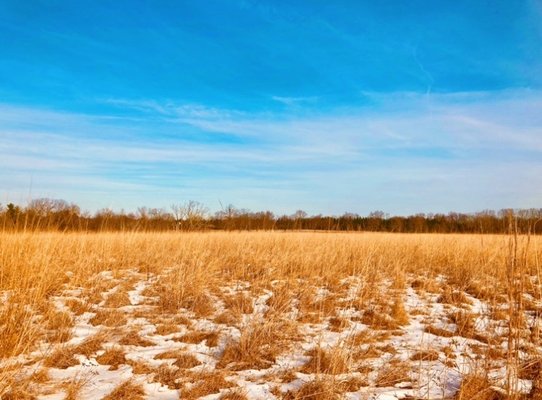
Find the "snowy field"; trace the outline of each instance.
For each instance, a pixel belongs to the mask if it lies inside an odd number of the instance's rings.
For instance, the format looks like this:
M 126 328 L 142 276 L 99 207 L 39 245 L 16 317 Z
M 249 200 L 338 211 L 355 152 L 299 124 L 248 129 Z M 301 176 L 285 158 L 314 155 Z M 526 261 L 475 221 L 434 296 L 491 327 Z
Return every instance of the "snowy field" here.
M 46 319 L 36 314 L 34 323 L 42 327 L 44 333 L 31 351 L 2 359 L 3 372 L 12 370 L 10 383 L 2 399 L 191 399 L 465 399 L 469 398 L 492 399 L 504 398 L 511 385 L 518 398 L 540 398 L 540 350 L 538 317 L 542 304 L 533 288 L 538 287 L 535 276 L 527 278 L 533 284 L 522 292 L 521 322 L 511 336 L 509 320 L 510 302 L 504 293 L 471 279 L 466 287 L 443 274 L 427 275 L 408 272 L 395 274 L 366 273 L 335 278 L 313 276 L 291 279 L 221 279 L 219 284 L 196 280 L 197 276 L 172 267 L 160 272 L 126 268 L 93 273 L 84 286 L 78 286 L 68 270 L 64 282 L 51 297 Z M 509 348 L 512 344 L 519 363 L 511 379 Z M 4 291 L 4 303 L 10 303 L 10 291 Z

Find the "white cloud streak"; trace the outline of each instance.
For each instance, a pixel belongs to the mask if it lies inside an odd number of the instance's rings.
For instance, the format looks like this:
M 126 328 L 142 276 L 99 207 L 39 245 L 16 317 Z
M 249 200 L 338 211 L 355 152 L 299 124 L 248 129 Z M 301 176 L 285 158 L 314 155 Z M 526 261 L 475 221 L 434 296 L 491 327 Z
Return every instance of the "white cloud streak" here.
M 251 113 L 234 110 L 224 110 L 197 105 L 150 101 L 108 100 L 108 104 L 127 111 L 121 115 L 89 115 L 0 104 L 0 167 L 4 172 L 0 177 L 3 194 L 18 196 L 28 191 L 28 182 L 32 178 L 35 191 L 51 195 L 51 191 L 94 208 L 105 191 L 124 206 L 172 201 L 182 195 L 202 200 L 217 198 L 255 209 L 270 208 L 280 212 L 303 207 L 312 212 L 363 212 L 377 208 L 396 213 L 424 211 L 471 210 L 486 208 L 541 206 L 542 200 L 542 163 L 542 93 L 524 90 L 495 93 L 466 93 L 421 95 L 409 93 L 385 94 L 365 93 L 372 106 L 340 110 L 324 115 L 317 115 L 308 111 L 292 114 Z M 235 140 L 213 139 L 219 134 Z M 148 120 L 161 122 L 155 129 Z M 185 131 L 196 131 L 197 135 L 184 135 Z

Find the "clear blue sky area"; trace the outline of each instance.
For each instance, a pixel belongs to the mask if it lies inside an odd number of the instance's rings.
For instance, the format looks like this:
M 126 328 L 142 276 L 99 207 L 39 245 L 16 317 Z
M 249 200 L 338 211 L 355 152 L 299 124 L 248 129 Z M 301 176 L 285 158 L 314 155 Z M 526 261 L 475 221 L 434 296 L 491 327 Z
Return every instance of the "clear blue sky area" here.
M 396 215 L 420 212 L 474 211 L 489 208 L 542 207 L 542 1 L 229 1 L 26 1 L 0 0 L 0 203 L 25 203 L 29 198 L 44 197 L 64 198 L 92 211 L 104 207 L 132 210 L 139 206 L 165 207 L 194 198 L 215 210 L 230 203 L 242 208 L 289 213 L 301 208 L 310 213 L 341 214 L 346 211 L 364 214 L 377 208 Z

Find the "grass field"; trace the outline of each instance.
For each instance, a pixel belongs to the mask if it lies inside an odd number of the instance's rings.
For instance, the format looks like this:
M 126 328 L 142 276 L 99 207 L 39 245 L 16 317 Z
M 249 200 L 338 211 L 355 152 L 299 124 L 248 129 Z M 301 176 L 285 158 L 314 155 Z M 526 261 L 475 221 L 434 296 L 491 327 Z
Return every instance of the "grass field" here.
M 205 233 L 0 233 L 0 393 L 2 399 L 193 399 L 203 397 L 210 399 L 393 399 L 398 398 L 440 399 L 542 399 L 542 365 L 539 317 L 542 311 L 540 272 L 542 241 L 539 237 L 518 236 L 284 232 L 213 232 Z

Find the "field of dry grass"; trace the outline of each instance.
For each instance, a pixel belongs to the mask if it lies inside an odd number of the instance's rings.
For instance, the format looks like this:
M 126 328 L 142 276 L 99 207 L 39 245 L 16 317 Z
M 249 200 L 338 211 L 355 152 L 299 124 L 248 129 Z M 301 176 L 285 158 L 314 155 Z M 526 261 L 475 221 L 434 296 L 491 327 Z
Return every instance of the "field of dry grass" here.
M 402 399 L 542 399 L 542 364 L 539 317 L 542 311 L 542 298 L 539 267 L 542 254 L 542 239 L 510 236 L 284 232 L 210 233 L 34 233 L 0 234 L 0 399 L 198 399 Z

